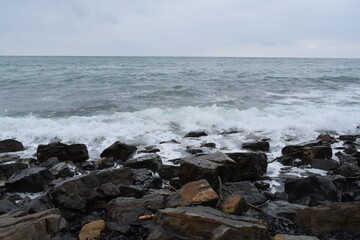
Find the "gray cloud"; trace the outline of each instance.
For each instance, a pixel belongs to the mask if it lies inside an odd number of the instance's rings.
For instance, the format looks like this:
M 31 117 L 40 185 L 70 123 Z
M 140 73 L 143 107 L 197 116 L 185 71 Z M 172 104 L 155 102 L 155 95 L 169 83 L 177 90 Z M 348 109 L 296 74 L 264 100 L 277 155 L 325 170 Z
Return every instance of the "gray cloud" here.
M 102 55 L 203 56 L 283 56 L 306 57 L 360 57 L 360 1 L 356 0 L 293 0 L 224 0 L 220 1 L 210 0 L 101 0 L 32 0 L 0 0 L 0 55 Z

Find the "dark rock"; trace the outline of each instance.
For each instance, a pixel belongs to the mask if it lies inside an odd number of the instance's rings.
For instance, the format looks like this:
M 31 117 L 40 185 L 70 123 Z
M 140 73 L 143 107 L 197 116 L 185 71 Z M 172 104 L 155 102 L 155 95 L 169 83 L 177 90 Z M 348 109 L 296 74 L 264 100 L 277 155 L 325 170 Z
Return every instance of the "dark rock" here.
M 261 182 L 256 182 L 255 185 L 255 187 L 261 190 L 266 190 L 270 187 L 269 183 Z
M 202 146 L 200 147 L 214 148 L 216 148 L 216 144 L 214 143 L 205 143 L 200 145 Z
M 155 189 L 162 188 L 162 185 L 163 183 L 161 178 L 153 175 L 152 171 L 147 169 L 133 169 L 135 182 L 137 185 L 141 185 L 142 186 L 146 189 L 154 188 Z
M 205 132 L 201 131 L 190 131 L 192 132 L 188 132 L 184 137 L 184 138 L 193 137 L 198 137 L 207 136 L 207 134 Z
M 43 195 L 29 201 L 30 202 L 25 203 L 23 207 L 20 209 L 24 210 L 29 214 L 37 213 L 40 212 L 55 208 L 55 207 L 51 200 L 47 195 Z
M 159 169 L 159 175 L 161 178 L 168 179 L 169 179 L 180 176 L 179 175 L 179 166 L 169 165 L 161 165 Z
M 119 188 L 120 194 L 119 192 L 119 196 L 124 197 L 132 197 L 139 198 L 143 197 L 143 196 L 148 189 L 141 185 L 121 185 Z
M 129 157 L 135 153 L 137 149 L 135 146 L 131 146 L 117 141 L 103 151 L 100 156 L 101 158 L 105 157 L 110 158 L 108 157 L 113 157 L 121 161 L 126 161 Z
M 9 179 L 5 184 L 6 187 L 8 191 L 12 191 L 12 192 L 16 191 L 23 192 L 39 192 L 44 190 L 45 186 L 49 184 L 53 179 L 53 175 L 45 168 L 39 167 L 35 168 L 29 168 L 21 170 L 12 175 Z
M 136 158 L 132 158 L 126 161 L 125 166 L 124 164 L 125 167 L 136 168 L 136 169 L 141 168 L 146 168 L 151 170 L 155 172 L 158 172 L 159 170 L 159 166 L 163 165 L 162 164 L 162 161 L 160 156 L 157 154 L 148 154 Z
M 288 194 L 290 203 L 291 202 L 306 205 L 312 204 L 316 204 L 319 202 L 331 202 L 339 200 L 339 196 L 337 188 L 329 178 L 316 176 L 311 176 L 301 179 L 286 179 L 285 184 L 285 192 Z
M 39 167 L 51 168 L 52 167 L 59 163 L 59 161 L 57 157 L 52 157 L 50 158 L 44 162 L 39 165 Z
M 360 168 L 357 164 L 351 163 L 342 163 L 340 167 L 339 167 L 333 171 L 333 174 L 341 175 L 347 177 L 355 177 L 360 176 Z
M 269 151 L 270 147 L 270 144 L 268 142 L 264 141 L 261 141 L 257 142 L 246 142 L 242 144 L 242 148 L 245 149 L 247 149 L 255 151 Z
M 347 163 L 355 163 L 357 162 L 357 158 L 353 156 L 346 154 L 345 154 L 341 152 L 337 152 L 336 154 L 335 152 L 335 156 L 337 156 L 339 158 L 340 162 L 340 164 Z
M 312 233 L 317 234 L 331 232 L 336 230 L 360 232 L 360 201 L 355 202 L 339 203 L 334 203 L 328 206 L 308 207 L 303 209 L 299 209 L 296 211 L 295 218 L 296 223 L 301 227 L 311 231 Z
M 123 234 L 129 234 L 131 232 L 131 228 L 129 224 L 123 224 L 115 222 L 107 222 L 106 224 L 107 228 L 113 231 L 119 232 Z
M 241 196 L 245 199 L 247 203 L 254 205 L 257 205 L 262 204 L 267 201 L 267 199 L 264 194 L 260 193 L 258 189 L 254 186 L 254 184 L 248 181 L 245 181 L 241 182 L 228 182 L 223 184 L 223 189 L 225 189 L 226 190 L 222 192 L 225 197 L 229 195 L 234 195 L 236 194 Z
M 297 204 L 290 203 L 286 201 L 278 200 L 280 201 L 271 201 L 262 207 L 262 211 L 266 214 L 275 218 L 283 218 L 291 220 L 294 220 L 296 210 L 299 209 L 305 208 L 305 206 Z
M 11 152 L 23 151 L 24 149 L 24 148 L 21 142 L 11 139 L 6 139 L 1 141 L 0 142 L 0 153 Z
M 172 194 L 168 197 L 166 207 L 171 207 L 184 206 L 204 204 L 209 204 L 216 203 L 219 198 L 217 194 L 210 185 L 205 179 L 201 179 L 201 180 L 190 182 L 181 187 L 179 190 Z
M 58 239 L 59 229 L 60 213 L 58 209 L 51 209 L 45 211 L 33 214 L 25 215 L 21 212 L 8 213 L 0 216 L 0 239 L 4 240 L 23 239 Z
M 181 187 L 182 185 L 180 181 L 179 177 L 174 177 L 176 178 L 171 178 L 169 182 L 170 185 L 176 189 L 182 188 Z
M 238 215 L 243 213 L 247 211 L 249 207 L 244 197 L 239 194 L 231 194 L 224 197 L 224 199 L 220 201 L 220 203 L 218 207 L 219 210 L 225 213 L 233 214 L 237 214 Z
M 350 155 L 355 154 L 358 152 L 355 146 L 350 146 L 346 148 L 346 150 L 345 148 L 343 152 Z
M 109 182 L 101 185 L 97 190 L 98 191 L 106 197 L 114 198 L 120 196 L 120 191 L 119 186 L 116 185 L 110 182 Z
M 80 167 L 81 170 L 86 171 L 91 171 L 95 170 L 96 167 L 93 161 L 86 161 L 82 163 Z
M 208 207 L 199 206 L 195 207 L 188 207 L 168 208 L 157 212 L 154 217 L 154 226 L 147 240 L 164 239 L 218 239 L 236 239 L 263 240 L 268 238 L 268 232 L 265 223 L 259 220 L 224 213 L 215 209 Z M 220 227 L 225 229 L 217 229 Z M 230 236 L 233 238 L 228 238 Z
M 318 238 L 313 236 L 299 235 L 294 235 L 282 234 L 278 234 L 276 235 L 271 239 L 274 240 L 319 240 Z
M 89 158 L 87 148 L 84 144 L 75 144 L 69 145 L 58 142 L 59 143 L 51 143 L 47 145 L 39 145 L 37 149 L 37 158 L 40 163 L 42 163 L 48 160 L 49 158 L 53 157 L 57 157 L 59 161 L 71 161 L 75 163 L 82 162 L 88 159 Z
M 159 150 L 155 145 L 150 145 L 152 146 L 148 146 L 144 148 L 146 149 L 138 151 L 138 153 L 153 153 L 160 152 L 160 148 Z
M 277 158 L 277 161 L 286 166 L 294 166 L 294 158 L 290 156 L 281 156 Z
M 194 148 L 193 148 L 189 146 L 187 146 L 185 151 L 189 153 L 194 155 L 198 154 L 202 154 L 203 152 L 203 150 L 202 149 Z
M 13 162 L 11 161 L 17 162 L 21 161 L 21 160 L 20 156 L 12 154 L 4 154 L 6 155 L 1 155 L 0 158 L 0 163 Z
M 162 144 L 171 143 L 180 144 L 180 142 L 176 141 L 178 140 L 172 139 L 168 141 L 162 141 L 158 144 Z
M 0 180 L 6 180 L 12 175 L 16 172 L 20 170 L 28 168 L 27 164 L 21 163 L 9 163 L 7 164 L 1 164 L 0 167 Z
M 315 168 L 327 171 L 330 170 L 338 168 L 339 166 L 338 162 L 334 160 L 330 159 L 314 159 L 313 161 L 312 159 L 311 166 L 313 168 Z
M 336 141 L 336 139 L 332 136 L 328 134 L 320 134 L 317 138 L 317 140 L 320 140 L 321 142 L 326 144 L 331 143 L 335 143 Z
M 349 141 L 353 142 L 357 140 L 356 139 L 360 136 L 356 135 L 340 135 L 339 138 L 339 140 L 345 141 Z
M 0 200 L 0 215 L 6 213 L 7 213 L 14 210 L 18 208 L 16 205 L 9 200 L 5 199 L 1 199 L 3 200 Z
M 98 160 L 97 160 L 94 162 L 95 166 L 99 169 L 103 169 L 113 167 L 115 164 L 114 158 L 102 158 Z
M 61 178 L 72 177 L 74 175 L 71 171 L 67 164 L 64 162 L 60 162 L 62 163 L 59 163 L 50 168 L 49 170 L 53 175 L 56 178 Z
M 341 193 L 341 200 L 342 202 L 355 201 L 360 201 L 360 179 L 358 178 L 345 178 L 344 176 L 338 175 L 332 175 L 330 178 L 331 180 Z
M 315 159 L 331 159 L 332 155 L 332 148 L 329 146 L 320 146 L 314 145 L 315 146 L 311 146 L 318 143 L 313 143 L 313 144 L 309 143 L 310 144 L 300 145 L 292 145 L 286 146 L 282 149 L 282 153 L 284 156 L 301 159 L 303 165 L 309 164 Z

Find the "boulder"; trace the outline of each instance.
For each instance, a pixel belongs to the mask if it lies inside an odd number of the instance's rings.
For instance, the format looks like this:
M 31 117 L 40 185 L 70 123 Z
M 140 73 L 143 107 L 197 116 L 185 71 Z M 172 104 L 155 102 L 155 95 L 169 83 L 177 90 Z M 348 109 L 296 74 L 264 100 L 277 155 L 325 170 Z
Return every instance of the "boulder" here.
M 94 162 L 95 166 L 99 169 L 103 169 L 113 167 L 115 164 L 114 158 L 110 157 L 112 158 L 102 158 L 98 160 L 97 160 Z
M 168 179 L 169 179 L 180 176 L 179 175 L 179 166 L 171 165 L 161 165 L 159 168 L 159 175 L 161 178 Z
M 217 194 L 210 185 L 207 180 L 201 178 L 201 180 L 190 182 L 181 187 L 180 189 L 172 194 L 168 197 L 166 207 L 188 206 L 190 205 L 211 204 L 215 204 L 219 198 Z
M 262 207 L 261 207 L 263 212 L 268 215 L 276 219 L 281 218 L 289 219 L 290 220 L 294 220 L 296 210 L 299 209 L 305 208 L 307 206 L 296 204 L 290 203 L 286 201 L 279 200 L 277 201 L 271 201 Z
M 355 177 L 360 176 L 360 166 L 359 166 L 356 164 L 349 162 L 344 162 L 346 163 L 342 163 L 338 168 L 333 171 L 333 174 L 341 175 L 345 177 Z
M 37 197 L 23 204 L 23 205 L 21 208 L 21 210 L 23 210 L 30 214 L 36 213 L 44 211 L 55 208 L 55 207 L 52 201 L 48 195 L 44 195 Z
M 8 191 L 15 192 L 13 191 L 20 192 L 39 192 L 44 190 L 46 185 L 48 185 L 54 178 L 52 174 L 45 168 L 39 167 L 35 167 L 37 168 L 27 168 L 19 171 L 13 174 L 8 180 L 5 184 L 6 187 Z
M 39 145 L 37 149 L 37 158 L 40 163 L 46 162 L 49 158 L 53 157 L 57 157 L 59 161 L 71 161 L 75 163 L 82 162 L 88 159 L 89 157 L 87 147 L 83 144 L 73 144 L 69 145 L 62 143 L 59 142 L 55 143 L 51 143 L 47 145 Z
M 255 151 L 269 151 L 270 147 L 270 146 L 269 142 L 264 141 L 261 141 L 257 142 L 246 142 L 242 144 L 242 148 L 245 149 L 247 149 Z
M 98 238 L 100 237 L 102 231 L 105 230 L 106 225 L 104 220 L 95 220 L 97 221 L 93 221 L 86 224 L 82 227 L 80 232 L 79 235 L 79 240 L 86 240 Z
M 120 196 L 120 191 L 119 186 L 116 185 L 110 182 L 109 182 L 101 185 L 97 190 L 98 191 L 107 198 L 114 198 Z
M 27 164 L 21 163 L 9 163 L 7 164 L 1 164 L 0 167 L 0 180 L 6 180 L 10 177 L 16 172 L 20 170 L 28 168 Z
M 0 163 L 16 162 L 22 161 L 21 160 L 20 156 L 12 154 L 6 154 L 4 155 L 0 155 Z
M 157 154 L 147 154 L 136 158 L 132 158 L 126 161 L 124 165 L 125 167 L 136 168 L 146 168 L 151 170 L 155 172 L 158 172 L 159 170 L 159 166 L 163 165 L 162 164 L 162 161 L 160 156 Z
M 28 215 L 22 212 L 13 212 L 5 214 L 0 216 L 0 239 L 4 240 L 23 239 L 36 239 L 53 240 L 58 239 L 59 229 L 60 213 L 58 209 L 52 209 L 44 211 L 37 213 Z
M 257 205 L 262 204 L 267 201 L 267 199 L 264 194 L 260 193 L 258 189 L 254 186 L 254 184 L 248 181 L 244 181 L 242 182 L 228 182 L 223 184 L 222 187 L 222 192 L 225 197 L 229 196 L 230 195 L 238 195 L 242 197 L 246 200 L 246 202 L 253 205 Z M 217 192 L 220 192 L 220 188 L 219 191 Z
M 314 142 L 316 143 L 312 143 L 301 145 L 293 145 L 285 146 L 282 150 L 282 154 L 285 156 L 289 156 L 293 158 L 298 158 L 302 160 L 301 164 L 309 164 L 315 159 L 331 159 L 332 155 L 332 149 L 330 146 L 326 146 L 316 145 L 322 143 Z
M 339 200 L 339 195 L 338 190 L 331 180 L 327 177 L 313 176 L 300 179 L 286 179 L 285 184 L 285 191 L 288 195 L 288 200 L 293 203 L 303 204 L 304 205 L 315 204 L 318 202 L 331 202 Z
M 164 239 L 236 239 L 263 240 L 268 238 L 268 232 L 265 223 L 259 220 L 224 213 L 218 210 L 208 207 L 199 206 L 195 207 L 181 207 L 164 209 L 157 212 L 154 217 L 154 226 L 147 240 Z
M 52 157 L 50 158 L 44 162 L 39 165 L 39 167 L 43 167 L 50 168 L 59 163 L 59 161 L 57 157 Z
M 51 167 L 49 170 L 52 173 L 55 178 L 61 178 L 72 177 L 74 175 L 71 171 L 67 164 L 68 163 L 62 162 L 59 163 Z
M 1 141 L 0 142 L 0 153 L 11 152 L 23 151 L 24 149 L 24 148 L 21 142 L 11 139 L 6 139 Z
M 358 135 L 340 135 L 339 138 L 339 140 L 345 141 L 349 141 L 353 142 L 357 140 L 356 139 L 360 136 Z
M 235 174 L 239 176 L 236 179 L 236 181 L 255 180 L 259 179 L 266 173 L 267 169 L 267 155 L 263 153 L 243 153 L 237 152 L 239 153 L 228 153 L 227 156 L 228 156 L 236 162 L 236 167 Z
M 332 159 L 314 159 L 313 161 L 312 159 L 311 166 L 313 168 L 315 168 L 327 171 L 338 168 L 339 167 L 339 163 L 336 161 Z
M 328 134 L 320 134 L 317 138 L 317 140 L 319 140 L 323 143 L 327 144 L 329 143 L 333 143 L 337 142 L 335 138 L 332 136 Z
M 275 235 L 272 239 L 273 240 L 319 240 L 318 238 L 313 236 L 297 235 L 280 234 Z
M 326 233 L 339 230 L 340 231 L 349 231 L 360 232 L 360 201 L 353 201 L 355 202 L 339 203 L 334 203 L 330 205 L 326 206 L 326 205 L 314 207 L 308 207 L 301 209 L 296 210 L 295 219 L 297 225 L 305 229 L 310 231 L 315 234 L 319 234 Z
M 101 158 L 105 157 L 108 158 L 112 157 L 118 160 L 122 161 L 126 161 L 129 157 L 135 153 L 137 149 L 135 146 L 131 146 L 117 141 L 103 151 L 100 155 Z
M 146 189 L 154 188 L 155 189 L 162 188 L 163 184 L 163 182 L 161 178 L 155 175 L 154 175 L 152 171 L 148 169 L 132 169 L 132 170 L 134 174 L 133 178 L 135 179 L 135 184 L 143 187 Z
M 190 131 L 192 132 L 188 132 L 184 137 L 185 138 L 194 137 L 198 137 L 207 136 L 207 134 L 203 131 Z
M 132 197 L 139 198 L 143 197 L 143 196 L 147 191 L 148 190 L 145 186 L 141 185 L 120 185 L 119 190 L 119 196 L 124 197 Z
M 212 142 L 208 143 L 205 143 L 201 144 L 201 147 L 214 148 L 216 148 L 216 144 L 214 143 L 210 143 Z
M 6 213 L 7 213 L 18 208 L 16 205 L 9 200 L 5 199 L 1 199 L 0 202 L 0 215 Z
M 219 210 L 225 213 L 233 214 L 237 214 L 238 215 L 243 213 L 247 211 L 249 207 L 244 197 L 239 194 L 230 194 L 232 195 L 228 195 L 221 201 L 219 206 L 218 207 Z

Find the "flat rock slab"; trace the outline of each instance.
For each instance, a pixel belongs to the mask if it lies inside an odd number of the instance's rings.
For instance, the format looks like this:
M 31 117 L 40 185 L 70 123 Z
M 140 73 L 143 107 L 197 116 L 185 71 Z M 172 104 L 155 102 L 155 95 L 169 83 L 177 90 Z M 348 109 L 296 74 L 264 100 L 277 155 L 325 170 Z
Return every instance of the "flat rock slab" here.
M 298 209 L 295 214 L 295 220 L 297 225 L 316 234 L 326 233 L 338 230 L 343 231 L 349 231 L 360 232 L 360 201 L 353 201 L 355 202 L 338 203 L 334 203 L 328 206 L 308 207 L 302 209 Z
M 148 239 L 148 240 L 161 239 L 180 239 L 178 237 L 186 239 L 188 238 L 193 239 L 225 239 L 226 234 L 239 236 L 236 239 L 263 240 L 268 238 L 268 232 L 265 223 L 259 220 L 250 218 L 227 214 L 213 208 L 201 206 L 195 207 L 187 207 L 169 208 L 162 210 L 155 214 L 154 219 L 154 226 Z

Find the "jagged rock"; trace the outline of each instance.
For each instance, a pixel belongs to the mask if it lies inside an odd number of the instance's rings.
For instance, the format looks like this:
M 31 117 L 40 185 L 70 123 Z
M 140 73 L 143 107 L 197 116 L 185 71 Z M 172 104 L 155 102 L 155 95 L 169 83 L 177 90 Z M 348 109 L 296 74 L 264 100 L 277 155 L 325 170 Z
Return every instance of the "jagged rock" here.
M 132 158 L 126 161 L 124 165 L 125 167 L 136 168 L 146 168 L 151 170 L 155 172 L 158 172 L 159 170 L 159 166 L 163 165 L 162 164 L 162 161 L 160 156 L 157 154 L 147 154 L 136 158 Z
M 21 142 L 11 139 L 6 139 L 1 141 L 0 142 L 0 153 L 11 152 L 23 151 L 24 149 L 24 148 Z
M 237 236 L 231 239 L 263 240 L 268 238 L 268 234 L 266 224 L 259 220 L 224 213 L 218 210 L 208 207 L 199 206 L 195 207 L 186 207 L 168 208 L 157 212 L 154 217 L 154 226 L 147 240 L 164 239 L 215 239 L 219 240 L 231 236 Z M 226 229 L 217 229 L 220 227 Z
M 244 182 L 230 182 L 224 183 L 222 187 L 227 190 L 222 192 L 225 197 L 230 195 L 235 194 L 242 196 L 246 201 L 248 203 L 255 205 L 261 204 L 267 201 L 267 199 L 264 194 L 260 193 L 258 189 L 255 187 L 253 183 L 246 181 L 242 181 Z
M 360 167 L 356 164 L 349 162 L 343 162 L 338 168 L 333 171 L 333 174 L 341 175 L 345 177 L 355 177 L 360 176 Z
M 74 175 L 71 171 L 66 162 L 60 162 L 49 169 L 49 170 L 53 175 L 56 178 L 61 178 L 72 177 Z
M 57 157 L 59 161 L 71 161 L 75 163 L 82 162 L 88 159 L 89 158 L 87 148 L 84 144 L 74 144 L 68 145 L 63 143 L 57 142 L 59 143 L 51 143 L 47 145 L 39 145 L 37 149 L 37 158 L 40 163 L 42 163 L 48 160 L 49 158 L 53 157 Z
M 6 213 L 7 213 L 18 208 L 16 205 L 9 200 L 5 199 L 1 199 L 0 202 L 0 215 Z
M 100 155 L 101 158 L 105 157 L 109 158 L 112 157 L 121 161 L 126 161 L 132 154 L 136 152 L 137 148 L 135 146 L 131 146 L 117 141 L 103 151 Z
M 60 213 L 58 209 L 51 209 L 45 211 L 33 214 L 25 215 L 21 212 L 8 213 L 0 216 L 0 239 L 4 240 L 23 239 L 32 239 L 53 240 L 58 239 L 59 229 Z
M 162 185 L 163 183 L 161 178 L 153 175 L 152 171 L 147 169 L 133 169 L 135 182 L 137 185 L 141 185 L 142 186 L 146 189 L 154 188 L 155 189 L 162 188 Z
M 159 169 L 159 175 L 161 178 L 168 179 L 169 179 L 180 176 L 179 175 L 179 166 L 169 165 L 161 165 Z
M 50 168 L 54 166 L 59 163 L 59 161 L 57 157 L 52 157 L 50 158 L 44 162 L 39 165 L 39 167 L 43 167 Z
M 353 142 L 357 140 L 356 139 L 360 136 L 356 135 L 340 135 L 339 138 L 339 140 L 345 141 L 349 141 Z
M 339 203 L 334 203 L 328 206 L 306 207 L 308 208 L 300 209 L 296 210 L 295 218 L 296 224 L 305 229 L 310 231 L 315 234 L 318 234 L 330 232 L 338 230 L 343 231 L 349 231 L 360 232 L 360 201 L 355 202 Z
M 275 235 L 272 239 L 273 240 L 319 240 L 318 238 L 313 236 L 297 235 L 280 234 Z
M 299 209 L 305 208 L 305 206 L 303 205 L 296 204 L 290 203 L 286 201 L 279 200 L 277 201 L 271 201 L 262 207 L 262 211 L 268 215 L 275 218 L 284 218 L 292 220 L 294 220 L 296 210 Z
M 6 180 L 10 177 L 16 172 L 20 170 L 28 168 L 27 164 L 21 163 L 9 163 L 7 164 L 1 164 L 0 167 L 0 180 Z
M 285 156 L 289 156 L 293 158 L 298 158 L 302 160 L 302 164 L 309 164 L 315 159 L 331 159 L 332 155 L 332 148 L 329 146 L 321 146 L 321 141 L 317 141 L 319 142 L 310 143 L 302 145 L 291 145 L 285 146 L 282 150 L 282 154 Z
M 98 221 L 93 221 L 86 224 L 82 227 L 80 232 L 79 235 L 79 240 L 85 240 L 94 239 L 100 237 L 102 231 L 105 230 L 106 225 L 104 220 L 96 220 Z
M 207 204 L 216 203 L 219 198 L 217 194 L 212 188 L 209 183 L 205 179 L 201 179 L 201 180 L 190 182 L 181 187 L 180 189 L 169 196 L 166 206 L 167 207 L 187 206 L 192 205 Z
M 249 208 L 246 201 L 244 197 L 238 194 L 230 194 L 232 195 L 228 195 L 221 201 L 219 206 L 218 207 L 219 210 L 225 213 L 236 214 L 240 214 L 246 212 L 248 209 Z
M 242 148 L 245 149 L 247 149 L 255 151 L 269 151 L 270 147 L 270 146 L 269 142 L 264 141 L 261 141 L 257 142 L 246 142 L 242 144 Z
M 315 168 L 327 171 L 330 170 L 335 169 L 339 167 L 339 163 L 337 161 L 330 159 L 314 159 L 313 161 L 312 159 L 311 166 L 313 168 Z
M 214 143 L 205 143 L 200 145 L 202 146 L 200 147 L 214 148 L 216 148 L 216 144 Z
M 339 194 L 337 188 L 329 178 L 316 176 L 311 176 L 306 178 L 298 179 L 286 179 L 285 184 L 285 191 L 288 195 L 288 198 L 290 202 L 306 205 L 313 204 L 319 202 L 331 202 L 339 200 Z
M 12 191 L 12 192 L 16 191 L 21 192 L 39 192 L 44 190 L 45 186 L 49 184 L 53 179 L 54 178 L 52 174 L 45 168 L 39 167 L 35 167 L 37 168 L 27 168 L 19 171 L 13 174 L 8 180 L 5 184 L 6 187 L 8 191 Z
M 188 132 L 184 137 L 184 138 L 193 137 L 198 137 L 207 136 L 207 134 L 205 132 L 201 131 L 190 131 L 192 132 Z
M 119 188 L 120 194 L 119 192 L 119 196 L 124 197 L 132 197 L 139 198 L 143 197 L 143 196 L 148 189 L 141 185 L 121 185 Z
M 222 153 L 214 153 L 195 157 L 183 158 L 180 165 L 179 177 L 182 184 L 201 179 L 205 179 L 214 187 L 217 185 L 220 177 L 223 182 L 231 182 L 252 179 L 257 179 L 263 175 L 266 171 L 267 165 L 266 154 L 244 153 L 237 153 L 226 155 Z
M 26 203 L 20 208 L 30 214 L 36 213 L 44 211 L 55 208 L 55 207 L 51 199 L 46 195 L 43 195 L 33 199 Z
M 102 158 L 98 160 L 97 160 L 94 162 L 95 166 L 99 169 L 109 168 L 114 166 L 115 164 L 115 162 L 113 158 Z

